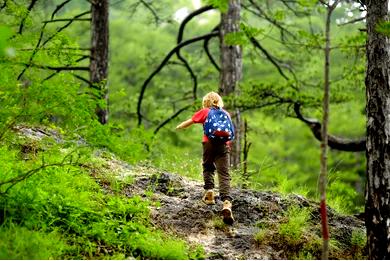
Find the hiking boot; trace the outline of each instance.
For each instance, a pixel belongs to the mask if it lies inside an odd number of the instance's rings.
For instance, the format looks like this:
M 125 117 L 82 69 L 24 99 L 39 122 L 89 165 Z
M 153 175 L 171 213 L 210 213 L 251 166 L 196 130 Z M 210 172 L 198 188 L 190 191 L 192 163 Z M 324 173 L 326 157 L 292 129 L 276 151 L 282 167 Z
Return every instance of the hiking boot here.
M 234 218 L 232 214 L 232 204 L 229 200 L 225 200 L 223 203 L 223 208 L 221 212 L 223 216 L 223 222 L 228 225 L 232 225 L 234 221 Z
M 202 200 L 205 204 L 210 205 L 215 204 L 214 194 L 213 190 L 207 190 L 204 195 L 202 199 Z

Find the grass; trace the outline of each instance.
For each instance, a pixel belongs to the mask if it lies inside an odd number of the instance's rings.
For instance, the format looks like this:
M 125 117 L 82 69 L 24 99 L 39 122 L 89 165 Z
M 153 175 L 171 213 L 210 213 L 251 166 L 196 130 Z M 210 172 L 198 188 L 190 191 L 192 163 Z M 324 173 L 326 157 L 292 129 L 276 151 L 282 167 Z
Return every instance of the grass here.
M 308 222 L 310 215 L 310 211 L 304 208 L 300 208 L 296 206 L 291 206 L 285 214 L 285 218 L 287 219 L 287 223 L 282 223 L 279 227 L 279 233 L 286 241 L 289 244 L 295 245 L 301 241 L 304 233 L 308 227 Z
M 65 149 L 58 146 L 46 147 L 42 151 L 30 150 L 35 155 L 27 160 L 20 159 L 26 152 L 20 153 L 24 141 L 14 138 L 12 143 L 0 145 L 0 172 L 4 174 L 0 179 L 0 183 L 27 173 L 30 169 L 39 168 L 37 172 L 18 183 L 0 185 L 0 192 L 5 192 L 9 185 L 14 185 L 4 195 L 0 196 L 0 259 L 135 259 L 177 259 L 202 258 L 202 249 L 189 246 L 181 239 L 154 228 L 149 219 L 149 206 L 154 202 L 136 196 L 129 198 L 120 193 L 123 187 L 132 183 L 131 174 L 116 178 L 117 174 L 123 173 L 124 168 L 114 164 L 109 156 L 97 156 L 93 148 L 70 147 Z M 42 164 L 59 163 L 58 166 L 41 168 Z M 101 190 L 104 183 L 113 193 Z M 64 159 L 64 151 L 69 155 Z
M 3 224 L 0 228 L 0 259 L 26 259 L 33 260 L 40 259 L 38 260 L 51 259 L 61 259 L 66 251 L 69 251 L 70 247 L 63 236 L 59 233 L 54 231 L 52 232 L 46 232 L 30 230 L 25 227 L 18 226 L 9 222 L 8 224 Z
M 259 244 L 261 244 L 265 239 L 268 233 L 267 229 L 259 229 L 254 235 L 254 240 Z

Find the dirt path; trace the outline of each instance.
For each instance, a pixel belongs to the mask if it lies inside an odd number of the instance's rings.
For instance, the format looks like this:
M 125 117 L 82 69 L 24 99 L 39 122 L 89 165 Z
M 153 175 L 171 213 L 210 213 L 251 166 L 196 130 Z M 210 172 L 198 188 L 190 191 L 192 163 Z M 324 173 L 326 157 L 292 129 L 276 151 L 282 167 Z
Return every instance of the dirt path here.
M 276 224 L 283 222 L 284 214 L 290 205 L 313 208 L 312 215 L 313 229 L 310 233 L 320 233 L 319 226 L 319 217 L 317 205 L 298 195 L 292 195 L 288 197 L 283 197 L 277 194 L 269 192 L 259 192 L 248 190 L 232 189 L 233 203 L 233 211 L 236 221 L 232 227 L 224 225 L 220 216 L 220 212 L 223 203 L 217 199 L 216 205 L 208 206 L 201 201 L 203 190 L 201 183 L 189 180 L 179 176 L 163 172 L 156 174 L 137 174 L 134 184 L 126 188 L 126 194 L 130 196 L 137 194 L 143 195 L 147 191 L 153 191 L 155 200 L 161 202 L 160 207 L 152 209 L 152 215 L 155 225 L 165 230 L 174 232 L 189 242 L 202 245 L 206 252 L 206 259 L 287 259 L 291 253 L 287 253 L 284 242 L 256 242 L 254 236 L 259 230 L 259 224 L 266 222 Z M 341 242 L 348 244 L 353 229 L 363 229 L 364 222 L 354 217 L 336 216 L 333 211 L 329 210 L 330 225 L 333 237 Z M 275 241 L 280 240 L 276 236 Z

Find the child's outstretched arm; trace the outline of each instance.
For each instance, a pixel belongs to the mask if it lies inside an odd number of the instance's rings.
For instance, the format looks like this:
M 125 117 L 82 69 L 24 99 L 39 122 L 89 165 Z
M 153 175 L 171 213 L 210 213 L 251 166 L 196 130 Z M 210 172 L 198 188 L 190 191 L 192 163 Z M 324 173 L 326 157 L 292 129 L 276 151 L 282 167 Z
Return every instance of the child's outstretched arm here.
M 176 129 L 181 129 L 186 128 L 193 124 L 194 123 L 192 119 L 187 119 L 189 120 L 184 121 L 177 126 Z

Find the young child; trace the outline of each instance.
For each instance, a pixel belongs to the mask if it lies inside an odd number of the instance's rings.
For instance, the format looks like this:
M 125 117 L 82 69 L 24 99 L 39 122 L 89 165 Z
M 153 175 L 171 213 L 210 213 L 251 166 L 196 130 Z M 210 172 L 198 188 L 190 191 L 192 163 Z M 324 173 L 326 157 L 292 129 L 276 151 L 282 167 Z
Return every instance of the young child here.
M 202 143 L 203 145 L 203 173 L 205 194 L 202 199 L 207 205 L 215 204 L 214 186 L 214 171 L 217 170 L 218 176 L 220 197 L 223 202 L 223 206 L 222 213 L 224 222 L 229 225 L 233 224 L 234 220 L 232 213 L 232 199 L 230 195 L 229 155 L 229 142 L 214 141 L 209 139 L 206 135 L 203 135 Z M 215 107 L 223 108 L 223 103 L 222 98 L 215 92 L 210 92 L 203 97 L 203 109 L 198 111 L 189 119 L 183 122 L 176 127 L 176 129 L 181 129 L 186 128 L 195 123 L 204 124 L 206 120 L 210 108 Z

